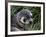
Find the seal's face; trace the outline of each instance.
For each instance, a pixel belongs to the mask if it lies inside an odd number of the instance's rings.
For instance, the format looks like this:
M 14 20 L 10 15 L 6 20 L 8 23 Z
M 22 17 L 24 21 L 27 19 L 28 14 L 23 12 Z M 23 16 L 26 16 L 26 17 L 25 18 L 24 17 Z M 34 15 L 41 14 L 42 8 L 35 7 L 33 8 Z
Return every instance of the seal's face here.
M 32 15 L 32 13 L 28 10 L 23 10 L 17 13 L 17 18 L 19 25 L 23 27 L 25 25 L 31 24 L 33 20 Z

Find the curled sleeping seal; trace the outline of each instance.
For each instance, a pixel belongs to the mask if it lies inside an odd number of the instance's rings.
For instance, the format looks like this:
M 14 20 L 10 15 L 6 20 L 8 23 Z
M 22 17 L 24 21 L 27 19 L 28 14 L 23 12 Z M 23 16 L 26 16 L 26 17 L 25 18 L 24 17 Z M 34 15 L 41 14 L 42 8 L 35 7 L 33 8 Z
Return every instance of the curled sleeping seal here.
M 16 15 L 11 17 L 11 31 L 23 31 L 28 30 L 28 29 L 31 25 L 33 20 L 31 11 L 28 10 L 28 9 L 24 9 L 22 10 L 16 14 Z

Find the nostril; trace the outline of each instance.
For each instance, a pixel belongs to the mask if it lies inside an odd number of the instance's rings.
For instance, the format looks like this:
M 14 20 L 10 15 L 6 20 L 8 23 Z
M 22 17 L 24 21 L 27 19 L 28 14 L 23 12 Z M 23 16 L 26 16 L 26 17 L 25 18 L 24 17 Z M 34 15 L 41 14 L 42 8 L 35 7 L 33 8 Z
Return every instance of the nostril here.
M 29 23 L 32 24 L 31 20 Z

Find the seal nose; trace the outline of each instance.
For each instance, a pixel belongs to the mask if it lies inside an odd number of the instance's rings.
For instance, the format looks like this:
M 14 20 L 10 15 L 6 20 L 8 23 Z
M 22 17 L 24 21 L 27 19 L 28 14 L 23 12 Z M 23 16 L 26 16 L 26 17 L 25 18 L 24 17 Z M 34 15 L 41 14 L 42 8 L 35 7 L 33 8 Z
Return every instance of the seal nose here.
M 29 23 L 32 24 L 31 20 Z

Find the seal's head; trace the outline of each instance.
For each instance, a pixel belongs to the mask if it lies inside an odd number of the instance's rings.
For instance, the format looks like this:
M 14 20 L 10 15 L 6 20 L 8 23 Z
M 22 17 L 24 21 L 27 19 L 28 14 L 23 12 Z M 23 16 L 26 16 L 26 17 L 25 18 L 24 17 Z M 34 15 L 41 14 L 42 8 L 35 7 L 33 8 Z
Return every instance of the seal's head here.
M 28 29 L 32 24 L 33 20 L 31 11 L 28 10 L 28 9 L 24 9 L 22 10 L 16 14 L 16 15 L 12 17 L 11 21 L 12 27 L 12 31 L 16 31 L 23 30 L 28 30 Z
M 31 10 L 30 12 L 28 9 L 25 9 L 21 10 L 21 11 L 17 13 L 17 20 L 20 26 L 21 24 L 22 28 L 24 25 L 32 24 L 32 20 L 33 21 Z

